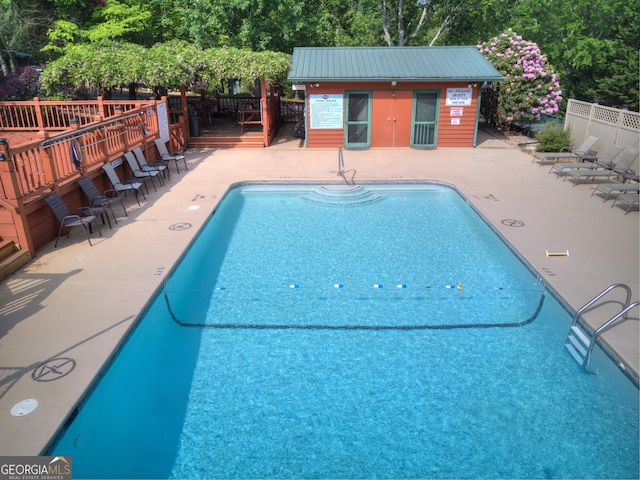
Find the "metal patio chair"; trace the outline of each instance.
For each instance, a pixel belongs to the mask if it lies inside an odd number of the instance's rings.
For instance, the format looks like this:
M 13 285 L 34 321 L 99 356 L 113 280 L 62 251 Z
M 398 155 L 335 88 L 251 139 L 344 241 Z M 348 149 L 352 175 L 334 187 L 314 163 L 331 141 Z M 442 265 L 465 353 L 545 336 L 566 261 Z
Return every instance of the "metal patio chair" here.
M 102 167 L 114 189 L 118 192 L 124 192 L 133 191 L 138 205 L 141 205 L 138 196 L 138 192 L 140 191 L 146 200 L 145 193 L 141 190 L 143 183 L 134 178 L 128 178 L 123 181 L 121 181 L 114 168 L 109 162 Z
M 54 247 L 57 247 L 58 241 L 64 228 L 67 228 L 67 239 L 72 227 L 81 227 L 88 242 L 92 246 L 90 238 L 85 227 L 88 225 L 91 233 L 91 225 L 97 217 L 97 213 L 89 207 L 81 207 L 82 215 L 72 214 L 60 196 L 56 193 L 52 193 L 43 199 L 53 212 L 60 224 L 60 226 Z M 102 234 L 99 225 L 95 223 L 100 237 Z
M 163 161 L 173 161 L 176 166 L 177 173 L 179 173 L 178 161 L 181 160 L 184 162 L 185 170 L 189 170 L 188 169 L 186 162 L 185 156 L 179 153 L 174 155 L 170 154 L 168 150 L 164 141 L 160 138 L 155 138 L 154 142 L 159 153 Z
M 145 155 L 140 147 L 133 148 L 133 152 L 138 163 L 143 171 L 160 171 L 170 181 L 170 172 L 168 168 L 167 161 L 161 160 L 160 161 L 148 162 Z
M 113 210 L 112 206 L 117 203 L 120 203 L 123 209 L 125 216 L 128 216 L 123 200 L 117 190 L 113 189 L 106 190 L 102 195 L 89 177 L 82 177 L 76 181 L 89 200 L 90 207 L 97 207 L 110 210 L 114 221 L 117 225 L 117 219 Z M 111 224 L 109 220 L 109 225 L 111 228 Z
M 160 177 L 161 172 L 157 170 L 143 170 L 138 163 L 133 152 L 126 152 L 124 156 L 133 176 L 138 179 L 144 181 L 150 179 L 155 192 L 157 192 L 154 180 L 157 176 L 161 186 L 163 183 L 161 175 Z

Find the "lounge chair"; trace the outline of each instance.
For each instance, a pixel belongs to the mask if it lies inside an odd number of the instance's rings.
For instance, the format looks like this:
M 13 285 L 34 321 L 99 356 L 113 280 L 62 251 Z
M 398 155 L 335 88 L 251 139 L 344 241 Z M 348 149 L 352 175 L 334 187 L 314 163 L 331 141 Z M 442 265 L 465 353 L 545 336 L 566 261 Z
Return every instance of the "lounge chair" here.
M 627 205 L 625 215 L 629 213 L 632 207 L 636 205 L 640 205 L 640 194 L 636 193 L 625 193 L 617 196 L 614 200 L 611 206 L 612 207 L 619 201 Z
M 151 180 L 154 191 L 157 191 L 154 180 L 154 178 L 161 174 L 161 172 L 157 170 L 142 170 L 135 158 L 134 152 L 126 152 L 124 156 L 131 171 L 132 175 L 138 179 L 142 179 L 143 181 L 147 179 Z M 161 177 L 158 177 L 161 184 L 163 183 Z
M 625 149 L 618 159 L 614 164 L 612 168 L 600 170 L 594 169 L 582 169 L 569 171 L 564 178 L 574 178 L 574 186 L 578 184 L 578 180 L 583 177 L 587 178 L 591 178 L 592 181 L 596 179 L 607 179 L 613 177 L 622 176 L 631 173 L 630 169 L 638 157 L 640 152 L 636 149 Z
M 638 183 L 638 176 L 636 175 L 623 174 L 623 182 L 607 183 L 599 183 L 592 192 L 591 196 L 600 193 L 604 194 L 604 201 L 608 200 L 612 194 L 625 193 L 640 193 L 640 183 Z M 635 183 L 627 182 L 627 180 L 635 180 Z
M 544 161 L 563 158 L 568 159 L 579 159 L 587 155 L 594 155 L 591 151 L 592 149 L 599 140 L 599 138 L 594 136 L 589 136 L 584 140 L 582 144 L 573 151 L 568 151 L 567 146 L 559 152 L 541 152 L 536 154 L 532 160 L 532 164 L 536 159 L 541 163 Z
M 113 210 L 112 206 L 117 203 L 120 203 L 123 209 L 125 216 L 128 216 L 123 200 L 117 190 L 113 189 L 106 190 L 102 195 L 89 177 L 82 177 L 76 181 L 89 200 L 90 207 L 98 207 L 110 210 L 115 223 L 117 224 L 117 219 Z M 109 220 L 109 225 L 111 228 L 111 224 Z
M 168 168 L 167 162 L 163 161 L 153 162 L 149 163 L 140 147 L 136 147 L 133 151 L 136 159 L 142 170 L 147 171 L 161 171 L 170 181 L 170 174 Z
M 120 180 L 113 166 L 109 163 L 102 166 L 102 167 L 114 189 L 118 192 L 125 192 L 125 194 L 129 191 L 133 191 L 138 205 L 140 205 L 138 197 L 138 192 L 140 191 L 145 199 L 146 199 L 143 191 L 141 190 L 143 183 L 134 178 L 128 178 L 123 181 Z
M 76 227 L 81 227 L 91 247 L 92 245 L 89 236 L 86 230 L 85 226 L 89 226 L 91 232 L 91 225 L 97 217 L 97 212 L 95 212 L 89 207 L 81 207 L 82 215 L 75 215 L 70 212 L 67 206 L 58 194 L 52 193 L 44 198 L 45 201 L 53 212 L 60 224 L 60 226 L 54 247 L 57 247 L 58 241 L 64 228 L 68 228 L 66 237 L 68 238 L 71 228 Z M 98 223 L 96 225 L 99 235 L 102 236 Z
M 173 161 L 176 166 L 177 173 L 179 173 L 178 161 L 182 160 L 187 171 L 188 169 L 184 155 L 178 153 L 173 155 L 169 153 L 165 143 L 161 138 L 155 138 L 154 142 L 162 160 L 167 161 Z
M 585 169 L 590 168 L 594 169 L 605 168 L 613 168 L 615 158 L 624 150 L 624 147 L 616 145 L 611 145 L 602 156 L 594 157 L 592 163 L 587 163 L 583 161 L 579 162 L 558 162 L 552 165 L 549 173 L 553 172 L 562 173 L 566 170 L 579 169 Z M 584 156 L 579 159 L 584 161 Z

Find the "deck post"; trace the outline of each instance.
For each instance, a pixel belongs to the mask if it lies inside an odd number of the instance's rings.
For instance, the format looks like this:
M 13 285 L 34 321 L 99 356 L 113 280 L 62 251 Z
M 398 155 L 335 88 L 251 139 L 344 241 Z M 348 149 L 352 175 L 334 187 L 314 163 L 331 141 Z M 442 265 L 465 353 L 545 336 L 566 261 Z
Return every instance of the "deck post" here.
M 191 138 L 188 121 L 189 121 L 189 115 L 187 99 L 186 92 L 186 87 L 183 85 L 181 85 L 180 88 L 181 104 L 184 118 L 187 122 L 187 128 L 185 128 L 185 136 L 187 140 L 186 143 L 188 145 Z
M 39 97 L 33 97 L 36 118 L 38 129 L 38 135 L 46 138 L 45 129 L 45 124 L 42 109 L 42 105 Z
M 269 128 L 270 130 L 269 120 L 268 101 L 267 96 L 266 81 L 264 77 L 260 78 L 261 94 L 261 112 L 263 135 L 263 143 L 264 147 L 269 147 Z

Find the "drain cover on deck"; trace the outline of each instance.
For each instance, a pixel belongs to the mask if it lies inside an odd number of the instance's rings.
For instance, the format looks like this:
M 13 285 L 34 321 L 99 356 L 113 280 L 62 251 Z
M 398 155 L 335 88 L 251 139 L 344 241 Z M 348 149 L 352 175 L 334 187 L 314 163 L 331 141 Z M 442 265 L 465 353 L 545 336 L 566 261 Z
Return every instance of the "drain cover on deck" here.
M 34 399 L 26 399 L 16 404 L 11 408 L 10 412 L 12 416 L 17 417 L 27 415 L 33 412 L 38 406 L 38 401 Z

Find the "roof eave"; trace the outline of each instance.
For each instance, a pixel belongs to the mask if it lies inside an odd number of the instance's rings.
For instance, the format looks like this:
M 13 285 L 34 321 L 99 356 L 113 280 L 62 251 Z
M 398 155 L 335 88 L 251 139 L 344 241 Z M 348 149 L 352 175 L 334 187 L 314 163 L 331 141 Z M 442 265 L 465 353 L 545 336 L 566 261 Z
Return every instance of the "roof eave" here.
M 391 77 L 383 78 L 296 78 L 288 77 L 287 80 L 292 83 L 304 83 L 327 82 L 342 82 L 346 83 L 355 82 L 370 82 L 374 83 L 395 81 L 399 83 L 419 82 L 426 83 L 451 82 L 497 82 L 504 81 L 504 77 L 442 77 L 436 78 L 432 77 L 426 78 L 395 78 Z

